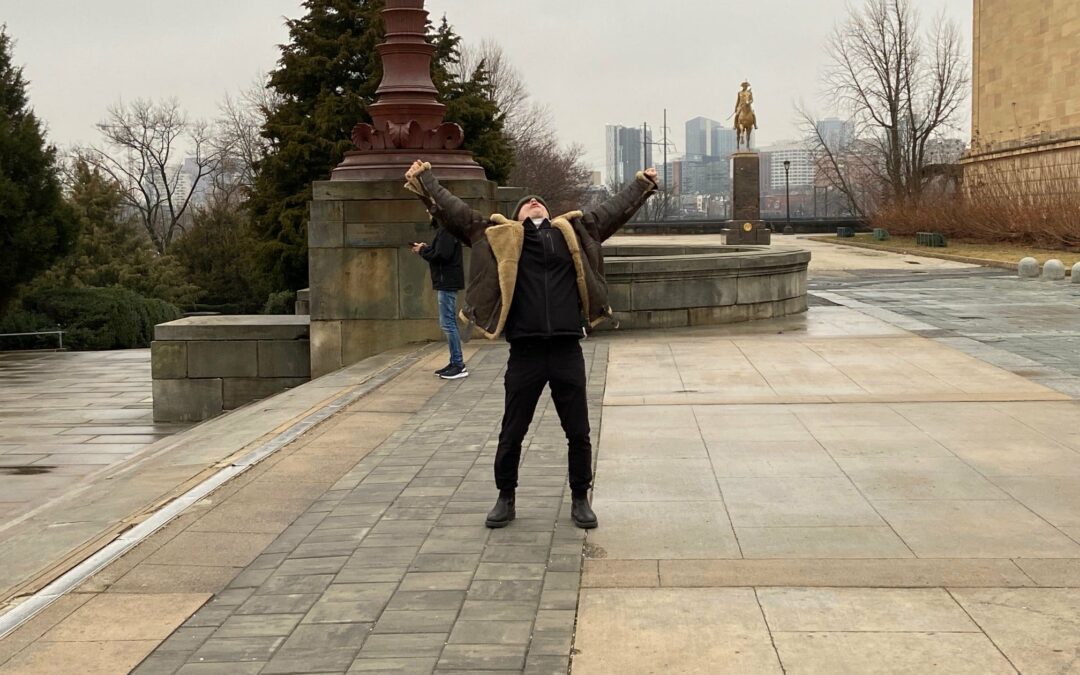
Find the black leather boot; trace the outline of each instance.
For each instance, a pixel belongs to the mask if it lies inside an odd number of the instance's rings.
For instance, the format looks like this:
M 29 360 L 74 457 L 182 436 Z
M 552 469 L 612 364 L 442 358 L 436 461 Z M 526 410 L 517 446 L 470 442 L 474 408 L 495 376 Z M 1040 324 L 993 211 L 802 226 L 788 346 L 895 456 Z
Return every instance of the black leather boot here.
M 582 529 L 591 529 L 596 528 L 598 524 L 596 516 L 590 505 L 587 494 L 579 496 L 572 496 L 571 518 L 576 526 Z
M 487 516 L 485 525 L 489 528 L 503 528 L 516 518 L 515 509 L 515 491 L 511 489 L 509 490 L 501 490 L 497 502 Z

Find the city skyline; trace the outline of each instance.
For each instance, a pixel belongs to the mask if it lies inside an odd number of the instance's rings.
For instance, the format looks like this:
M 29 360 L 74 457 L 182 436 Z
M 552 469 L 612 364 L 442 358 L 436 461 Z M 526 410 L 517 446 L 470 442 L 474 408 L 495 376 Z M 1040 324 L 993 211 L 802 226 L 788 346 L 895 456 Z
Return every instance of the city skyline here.
M 663 11 L 643 0 L 596 0 L 586 5 L 565 0 L 519 0 L 512 5 L 494 0 L 428 0 L 427 7 L 437 22 L 444 13 L 467 44 L 494 37 L 523 77 L 532 99 L 549 105 L 561 142 L 583 144 L 590 167 L 602 170 L 605 160 L 604 139 L 597 130 L 609 123 L 660 129 L 664 107 L 669 111 L 669 122 L 702 116 L 728 124 L 738 85 L 746 77 L 754 86 L 760 123 L 759 144 L 788 140 L 796 135 L 794 105 L 802 100 L 825 117 L 834 114 L 819 102 L 818 77 L 825 60 L 824 41 L 832 27 L 843 18 L 846 0 L 823 0 L 805 8 L 777 0 L 766 0 L 750 8 L 722 6 L 702 0 L 683 0 L 678 11 Z M 73 6 L 64 0 L 0 0 L 0 12 L 15 43 L 15 61 L 25 67 L 32 104 L 49 129 L 51 141 L 62 147 L 97 141 L 94 124 L 105 117 L 107 106 L 137 98 L 175 98 L 196 118 L 213 117 L 223 97 L 250 86 L 259 74 L 273 68 L 288 37 L 283 18 L 302 16 L 301 0 L 235 0 L 225 3 L 203 0 L 157 6 L 151 12 L 139 0 L 103 0 Z M 529 16 L 529 34 L 554 35 L 572 15 L 580 28 L 604 27 L 577 48 L 538 51 L 529 39 L 517 39 L 513 21 Z M 915 0 L 928 24 L 940 11 L 959 24 L 965 43 L 971 42 L 971 5 L 947 0 Z M 967 109 L 956 135 L 968 139 Z

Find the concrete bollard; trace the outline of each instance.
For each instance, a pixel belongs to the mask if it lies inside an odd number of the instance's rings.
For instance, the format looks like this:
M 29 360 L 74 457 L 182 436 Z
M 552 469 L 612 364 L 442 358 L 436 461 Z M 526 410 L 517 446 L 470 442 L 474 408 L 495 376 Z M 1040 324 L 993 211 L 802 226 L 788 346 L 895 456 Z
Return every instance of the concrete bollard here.
M 1040 268 L 1037 260 L 1032 257 L 1025 257 L 1019 262 L 1018 271 L 1020 278 L 1037 278 L 1040 273 Z
M 1071 268 L 1071 283 L 1080 284 L 1080 261 Z
M 1063 263 L 1057 259 L 1050 259 L 1043 265 L 1042 276 L 1043 281 L 1059 281 L 1065 279 L 1065 269 Z

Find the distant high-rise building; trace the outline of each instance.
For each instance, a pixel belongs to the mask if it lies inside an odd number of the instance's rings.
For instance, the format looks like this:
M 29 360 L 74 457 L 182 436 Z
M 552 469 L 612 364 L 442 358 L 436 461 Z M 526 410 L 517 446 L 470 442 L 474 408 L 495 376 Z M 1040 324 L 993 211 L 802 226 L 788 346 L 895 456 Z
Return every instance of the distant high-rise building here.
M 726 160 L 738 150 L 737 136 L 736 129 L 719 126 L 713 129 L 713 138 L 712 142 L 713 152 L 711 156 Z
M 681 195 L 726 195 L 730 190 L 730 157 L 737 149 L 737 136 L 734 129 L 724 127 L 720 122 L 704 117 L 697 117 L 686 122 L 686 154 L 680 165 L 678 186 Z
M 674 172 L 677 177 L 676 188 L 680 195 L 727 195 L 730 191 L 730 161 L 725 158 L 695 156 L 677 161 L 678 170 Z
M 840 152 L 850 144 L 853 139 L 854 129 L 852 122 L 833 117 L 820 120 L 816 123 L 817 133 L 829 150 L 834 153 Z
M 815 168 L 812 152 L 801 142 L 785 142 L 761 148 L 760 153 L 762 160 L 764 178 L 762 186 L 763 191 L 779 192 L 785 190 L 785 169 L 784 162 L 789 161 L 789 182 L 791 189 L 813 186 L 815 176 Z
M 686 123 L 685 128 L 686 139 L 685 146 L 685 154 L 688 160 L 707 157 L 728 159 L 737 149 L 737 135 L 735 129 L 724 127 L 720 122 L 702 117 L 696 117 Z
M 689 159 L 710 156 L 715 156 L 714 149 L 714 130 L 721 126 L 719 122 L 703 117 L 696 117 L 685 123 L 685 153 Z
M 606 151 L 605 178 L 609 184 L 623 185 L 632 180 L 637 172 L 652 166 L 652 132 L 647 133 L 643 141 L 642 128 L 608 124 L 605 128 L 605 145 Z

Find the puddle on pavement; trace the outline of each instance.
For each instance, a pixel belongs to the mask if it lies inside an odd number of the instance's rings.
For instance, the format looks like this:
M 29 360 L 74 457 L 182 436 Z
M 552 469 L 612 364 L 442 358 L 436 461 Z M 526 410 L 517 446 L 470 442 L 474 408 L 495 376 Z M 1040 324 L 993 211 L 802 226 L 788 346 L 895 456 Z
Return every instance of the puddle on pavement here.
M 10 466 L 0 467 L 0 474 L 11 475 L 19 475 L 24 476 L 46 474 L 51 472 L 56 467 L 45 465 L 39 465 L 37 466 Z

